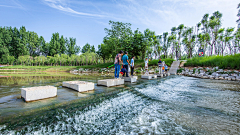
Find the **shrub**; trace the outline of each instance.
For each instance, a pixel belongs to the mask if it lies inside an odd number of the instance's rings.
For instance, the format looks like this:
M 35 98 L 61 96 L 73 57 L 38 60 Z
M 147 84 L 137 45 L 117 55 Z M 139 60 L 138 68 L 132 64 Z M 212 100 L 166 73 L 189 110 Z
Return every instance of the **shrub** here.
M 208 66 L 213 67 L 218 66 L 219 68 L 226 69 L 240 69 L 240 63 L 239 65 L 240 59 L 240 54 L 234 54 L 236 55 L 219 56 L 211 56 L 199 57 L 195 57 L 191 59 L 188 59 L 186 63 L 185 62 L 184 66 Z

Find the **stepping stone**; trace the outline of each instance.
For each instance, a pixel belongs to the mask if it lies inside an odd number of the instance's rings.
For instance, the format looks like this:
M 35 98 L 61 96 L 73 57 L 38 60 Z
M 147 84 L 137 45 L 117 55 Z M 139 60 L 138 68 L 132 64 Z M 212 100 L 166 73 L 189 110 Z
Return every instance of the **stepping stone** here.
M 49 98 L 58 96 L 57 95 L 57 87 L 49 86 L 38 86 L 40 87 L 35 87 L 21 88 L 21 97 L 27 102 L 39 100 Z
M 91 90 L 94 90 L 94 83 L 90 82 L 80 81 L 64 81 L 62 86 L 70 88 L 75 90 L 79 92 L 83 92 Z
M 148 80 L 152 79 L 152 75 L 142 75 L 141 78 L 144 79 L 150 79 Z
M 125 82 L 129 82 L 134 83 L 132 82 L 137 82 L 137 79 L 133 77 L 123 77 L 122 80 L 123 78 Z
M 114 86 L 123 85 L 124 83 L 124 79 L 108 79 L 104 80 L 98 80 L 98 85 L 107 86 L 105 87 L 110 87 Z
M 157 74 L 156 73 L 157 77 L 163 77 L 165 75 L 163 74 Z
M 134 76 L 132 77 L 138 79 L 138 76 Z
M 153 80 L 154 79 L 157 79 L 157 75 L 152 75 Z

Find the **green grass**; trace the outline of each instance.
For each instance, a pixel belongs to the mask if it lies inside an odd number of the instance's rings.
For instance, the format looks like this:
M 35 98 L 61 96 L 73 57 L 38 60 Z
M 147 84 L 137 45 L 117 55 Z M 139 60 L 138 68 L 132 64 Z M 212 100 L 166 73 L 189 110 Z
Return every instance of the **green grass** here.
M 69 71 L 73 69 L 75 69 L 79 66 L 28 66 L 14 65 L 15 66 L 10 66 L 0 67 L 0 69 L 23 69 L 29 71 Z
M 7 69 L 11 70 L 18 69 L 24 69 L 26 71 L 50 71 L 48 72 L 55 71 L 69 71 L 71 70 L 83 68 L 84 69 L 95 69 L 106 68 L 110 66 L 113 66 L 110 68 L 114 68 L 114 63 L 112 62 L 107 63 L 94 65 L 74 66 L 26 66 L 16 65 L 12 66 L 0 67 L 0 69 Z M 135 60 L 135 67 L 144 67 L 144 60 Z M 174 60 L 172 59 L 162 59 L 162 61 L 166 61 L 165 62 L 168 66 L 172 66 L 171 65 Z M 152 60 L 150 61 L 149 62 L 149 66 L 157 66 L 159 60 Z
M 240 69 L 240 54 L 235 54 L 237 55 L 218 56 L 211 56 L 201 57 L 197 57 L 187 60 L 187 63 L 184 64 L 184 66 L 189 66 L 194 67 L 198 66 L 205 67 L 215 67 L 217 66 L 222 69 Z

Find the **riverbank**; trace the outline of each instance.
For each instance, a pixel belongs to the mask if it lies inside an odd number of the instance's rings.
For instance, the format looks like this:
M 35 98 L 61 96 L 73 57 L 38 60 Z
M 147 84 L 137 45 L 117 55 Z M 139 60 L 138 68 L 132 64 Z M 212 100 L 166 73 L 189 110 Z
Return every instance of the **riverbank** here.
M 19 74 L 27 72 L 31 73 L 40 72 L 68 72 L 73 71 L 95 73 L 110 72 L 114 72 L 111 70 L 114 70 L 114 65 L 111 61 L 110 63 L 99 64 L 95 65 L 91 65 L 75 66 L 23 66 L 19 65 L 9 66 L 0 67 L 0 74 L 15 74 L 19 73 Z M 135 69 L 136 73 L 141 73 L 144 67 L 144 61 L 142 60 L 135 60 Z M 158 60 L 150 60 L 149 63 L 149 69 L 155 69 L 157 66 Z M 164 60 L 166 64 L 170 67 L 172 63 L 175 60 L 171 59 L 162 59 L 163 62 Z

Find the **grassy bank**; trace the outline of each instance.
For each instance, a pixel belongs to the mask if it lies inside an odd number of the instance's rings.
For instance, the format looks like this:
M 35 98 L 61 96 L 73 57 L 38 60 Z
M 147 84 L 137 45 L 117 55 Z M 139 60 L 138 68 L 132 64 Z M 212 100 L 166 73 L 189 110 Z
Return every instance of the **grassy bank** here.
M 218 56 L 214 56 L 202 57 L 197 57 L 187 60 L 187 62 L 183 65 L 185 66 L 198 67 L 196 66 L 207 67 L 215 67 L 217 66 L 222 69 L 240 69 L 240 54 L 235 54 L 237 55 Z
M 0 72 L 6 70 L 22 70 L 32 72 L 40 71 L 43 72 L 67 72 L 73 70 L 82 68 L 83 69 L 97 69 L 106 68 L 115 64 L 112 62 L 107 63 L 94 65 L 74 66 L 23 66 L 19 65 L 11 66 L 0 67 Z M 136 68 L 140 67 L 144 67 L 144 60 L 135 60 L 135 66 Z M 149 66 L 157 66 L 159 60 L 152 60 L 150 61 L 149 62 Z M 173 59 L 163 59 L 161 60 L 166 62 L 165 63 L 169 66 L 171 66 Z M 114 67 L 115 66 L 111 67 L 114 68 Z

